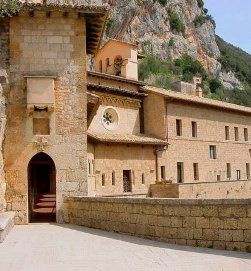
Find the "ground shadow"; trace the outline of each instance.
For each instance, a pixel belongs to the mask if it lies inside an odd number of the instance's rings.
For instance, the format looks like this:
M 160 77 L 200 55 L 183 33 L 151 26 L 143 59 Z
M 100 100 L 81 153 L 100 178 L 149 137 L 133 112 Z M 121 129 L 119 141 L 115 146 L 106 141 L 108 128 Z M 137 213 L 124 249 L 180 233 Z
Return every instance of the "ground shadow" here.
M 243 252 L 231 251 L 222 250 L 205 248 L 199 247 L 194 247 L 172 244 L 166 243 L 166 242 L 150 240 L 128 235 L 115 233 L 116 232 L 109 232 L 97 229 L 95 229 L 79 226 L 68 224 L 52 224 L 58 227 L 62 227 L 66 229 L 77 231 L 81 234 L 81 233 L 90 234 L 95 236 L 99 236 L 110 239 L 117 240 L 127 243 L 130 243 L 138 245 L 170 249 L 178 251 L 191 252 L 200 254 L 219 255 L 232 258 L 251 259 L 251 254 Z

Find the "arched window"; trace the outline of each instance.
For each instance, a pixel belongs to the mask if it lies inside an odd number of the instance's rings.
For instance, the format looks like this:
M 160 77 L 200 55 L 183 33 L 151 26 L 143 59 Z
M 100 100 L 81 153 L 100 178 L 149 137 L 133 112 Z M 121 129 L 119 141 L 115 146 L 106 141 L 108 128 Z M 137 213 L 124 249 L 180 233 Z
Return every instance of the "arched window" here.
M 114 65 L 115 75 L 117 76 L 121 76 L 121 70 L 123 62 L 123 60 L 121 56 L 117 56 L 114 61 Z

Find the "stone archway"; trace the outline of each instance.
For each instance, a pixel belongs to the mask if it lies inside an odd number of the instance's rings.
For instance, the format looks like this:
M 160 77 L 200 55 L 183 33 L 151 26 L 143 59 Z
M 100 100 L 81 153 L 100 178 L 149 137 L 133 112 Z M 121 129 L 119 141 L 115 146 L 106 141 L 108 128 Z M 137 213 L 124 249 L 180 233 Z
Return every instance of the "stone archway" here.
M 30 161 L 28 167 L 28 178 L 29 214 L 29 222 L 56 222 L 56 171 L 55 164 L 51 157 L 45 153 L 41 152 L 33 157 Z

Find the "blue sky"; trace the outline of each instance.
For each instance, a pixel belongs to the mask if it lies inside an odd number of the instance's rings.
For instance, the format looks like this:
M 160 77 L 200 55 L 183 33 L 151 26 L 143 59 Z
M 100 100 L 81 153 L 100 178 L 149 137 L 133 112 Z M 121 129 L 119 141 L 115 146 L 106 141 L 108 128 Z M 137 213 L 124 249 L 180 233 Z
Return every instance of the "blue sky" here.
M 205 6 L 209 11 L 209 12 L 214 18 L 217 24 L 216 33 L 220 36 L 226 41 L 234 45 L 239 47 L 245 51 L 251 54 L 251 0 L 204 0 Z

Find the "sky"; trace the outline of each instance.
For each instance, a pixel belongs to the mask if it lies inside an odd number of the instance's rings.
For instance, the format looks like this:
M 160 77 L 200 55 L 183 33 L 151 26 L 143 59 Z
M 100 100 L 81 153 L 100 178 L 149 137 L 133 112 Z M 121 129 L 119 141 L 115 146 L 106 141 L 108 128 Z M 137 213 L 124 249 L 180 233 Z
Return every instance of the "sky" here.
M 217 24 L 216 30 L 216 34 L 223 38 L 226 41 L 238 47 L 251 54 L 251 0 L 204 0 L 205 6 L 209 11 L 208 14 L 212 15 Z

